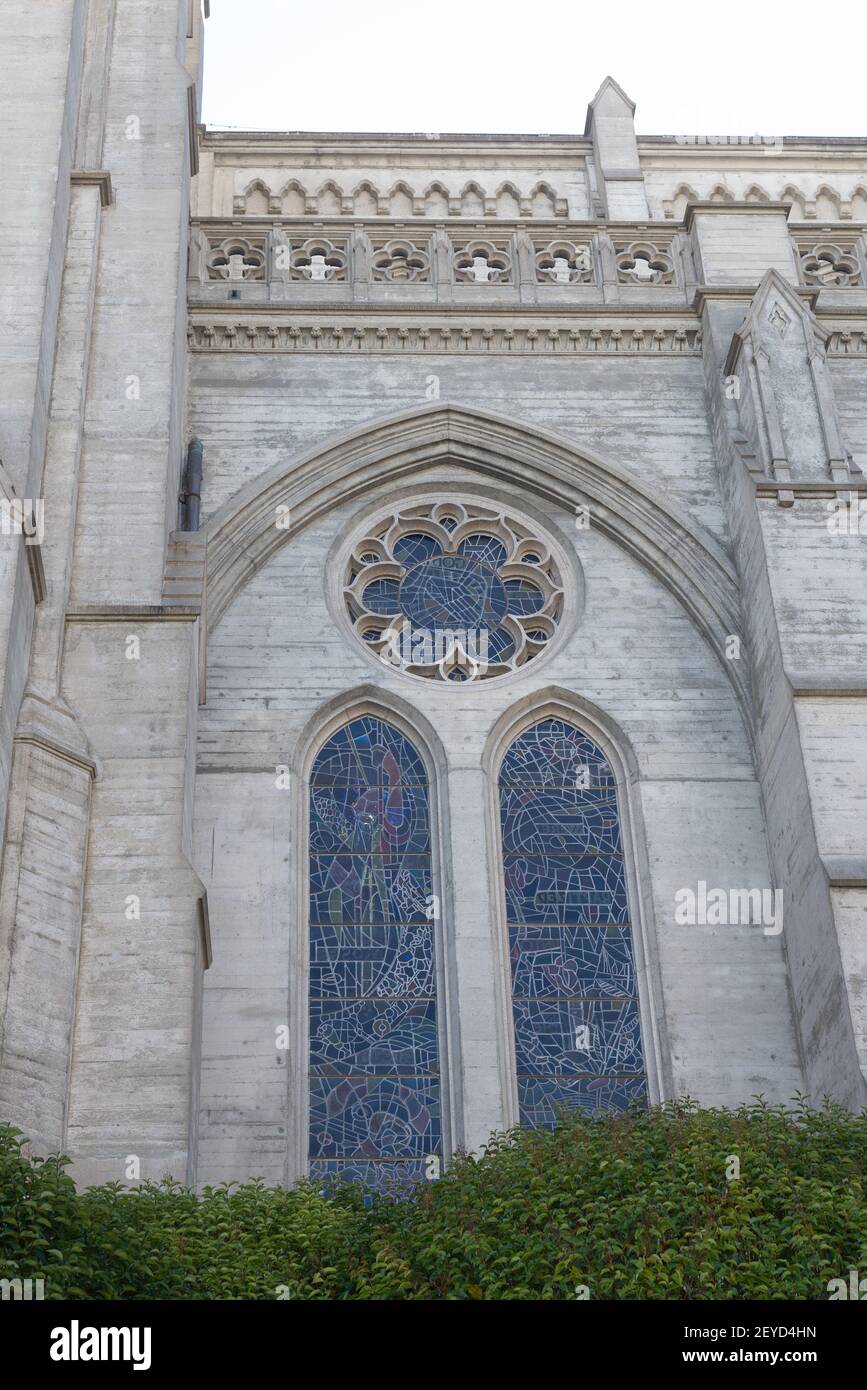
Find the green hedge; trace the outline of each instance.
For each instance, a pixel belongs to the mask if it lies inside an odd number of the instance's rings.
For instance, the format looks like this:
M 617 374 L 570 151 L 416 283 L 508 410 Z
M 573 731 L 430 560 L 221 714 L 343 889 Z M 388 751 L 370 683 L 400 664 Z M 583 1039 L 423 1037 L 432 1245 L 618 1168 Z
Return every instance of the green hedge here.
M 128 1190 L 113 1184 L 77 1193 L 62 1157 L 28 1159 L 19 1130 L 0 1126 L 0 1277 L 44 1278 L 46 1298 L 129 1299 L 572 1299 L 581 1285 L 596 1299 L 828 1299 L 827 1281 L 867 1269 L 867 1122 L 831 1105 L 821 1111 L 754 1105 L 733 1111 L 701 1109 L 686 1101 L 604 1119 L 568 1118 L 552 1133 L 522 1132 L 495 1136 L 482 1158 L 456 1158 L 446 1175 L 407 1201 L 378 1200 L 366 1207 L 361 1193 L 350 1187 L 327 1199 L 305 1184 L 292 1191 L 253 1183 L 207 1188 L 201 1196 L 170 1182 Z M 733 1154 L 740 1160 L 740 1179 L 728 1180 Z

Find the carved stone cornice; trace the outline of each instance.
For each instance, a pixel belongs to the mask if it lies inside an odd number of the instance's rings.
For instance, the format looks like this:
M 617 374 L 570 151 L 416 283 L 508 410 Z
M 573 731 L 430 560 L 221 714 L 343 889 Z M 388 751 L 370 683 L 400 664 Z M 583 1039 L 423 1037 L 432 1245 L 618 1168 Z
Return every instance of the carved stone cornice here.
M 826 355 L 833 357 L 854 357 L 867 358 L 867 322 L 859 327 L 831 328 L 826 344 Z
M 358 354 L 391 353 L 450 355 L 570 356 L 690 356 L 701 351 L 701 330 L 698 321 L 681 310 L 648 314 L 595 309 L 594 314 L 571 314 L 469 313 L 463 304 L 448 312 L 408 315 L 402 307 L 399 316 L 383 305 L 373 314 L 331 306 L 315 314 L 272 304 L 265 313 L 248 310 L 242 315 L 213 306 L 191 310 L 187 337 L 191 352 Z
M 201 149 L 215 155 L 221 163 L 255 162 L 258 168 L 283 160 L 288 156 L 328 163 L 329 167 L 358 168 L 360 146 L 363 150 L 366 167 L 411 167 L 415 165 L 426 170 L 434 161 L 438 165 L 457 163 L 462 170 L 471 159 L 483 160 L 498 168 L 507 160 L 520 161 L 536 169 L 541 158 L 559 161 L 565 168 L 574 169 L 575 159 L 592 150 L 592 143 L 587 137 L 567 134 L 473 133 L 346 132 L 220 131 L 204 126 L 201 137 Z

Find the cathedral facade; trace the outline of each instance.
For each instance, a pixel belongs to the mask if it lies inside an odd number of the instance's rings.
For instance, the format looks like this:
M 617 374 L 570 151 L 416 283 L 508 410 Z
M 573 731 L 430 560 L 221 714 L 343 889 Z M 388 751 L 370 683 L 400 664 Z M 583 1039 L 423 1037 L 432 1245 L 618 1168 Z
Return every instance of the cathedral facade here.
M 205 5 L 186 0 L 49 0 L 18 9 L 10 27 L 1 134 L 4 230 L 0 501 L 0 1118 L 20 1126 L 38 1153 L 64 1149 L 80 1181 L 295 1179 L 434 1180 L 451 1154 L 517 1124 L 549 1126 L 564 1107 L 596 1114 L 687 1095 L 708 1106 L 829 1096 L 857 1110 L 867 1093 L 867 139 L 636 135 L 633 101 L 608 77 L 589 104 L 583 133 L 566 136 L 217 132 L 198 121 Z

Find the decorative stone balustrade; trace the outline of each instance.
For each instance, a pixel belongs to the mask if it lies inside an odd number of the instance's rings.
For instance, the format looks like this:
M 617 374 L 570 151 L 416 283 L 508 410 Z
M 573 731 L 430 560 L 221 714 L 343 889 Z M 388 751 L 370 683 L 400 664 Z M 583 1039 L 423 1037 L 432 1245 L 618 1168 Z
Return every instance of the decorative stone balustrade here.
M 395 222 L 389 230 L 375 224 L 311 226 L 310 220 L 248 224 L 242 230 L 214 219 L 196 222 L 191 230 L 189 280 L 190 298 L 210 302 L 236 298 L 247 302 L 336 300 L 468 304 L 572 302 L 634 302 L 649 295 L 658 302 L 682 303 L 695 282 L 688 240 L 680 229 L 619 226 L 616 237 L 603 225 L 566 223 L 540 228 L 516 224 L 509 229 L 480 222 L 474 227 Z

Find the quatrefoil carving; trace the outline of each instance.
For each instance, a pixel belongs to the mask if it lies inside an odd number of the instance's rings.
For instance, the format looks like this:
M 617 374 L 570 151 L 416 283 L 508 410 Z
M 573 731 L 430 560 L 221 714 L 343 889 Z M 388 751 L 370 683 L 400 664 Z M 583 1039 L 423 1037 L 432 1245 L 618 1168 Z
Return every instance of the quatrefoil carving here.
M 410 241 L 401 239 L 392 239 L 379 249 L 375 250 L 372 259 L 372 276 L 375 281 L 384 281 L 392 283 L 423 282 L 430 280 L 430 258 L 428 253 Z
M 455 273 L 458 280 L 464 282 L 479 283 L 507 282 L 511 277 L 511 257 L 505 248 L 490 241 L 476 240 L 455 251 Z
M 207 260 L 207 265 L 209 277 L 231 281 L 254 280 L 264 279 L 265 256 L 264 249 L 243 238 L 231 238 L 221 242 L 211 250 Z
M 618 248 L 616 254 L 616 260 L 619 280 L 623 283 L 645 284 L 674 284 L 674 268 L 670 253 L 650 242 L 635 241 L 627 246 Z
M 577 244 L 566 241 L 553 241 L 536 250 L 535 260 L 537 271 L 537 277 L 540 281 L 563 284 L 592 283 L 594 279 L 593 262 L 590 247 L 586 244 Z
M 290 256 L 291 274 L 293 278 L 317 282 L 346 280 L 348 260 L 346 250 L 323 238 L 311 238 L 293 250 Z
M 850 287 L 859 285 L 861 281 L 860 269 L 856 256 L 852 253 L 844 251 L 835 244 L 823 243 L 801 252 L 800 261 L 805 283 L 832 287 Z

